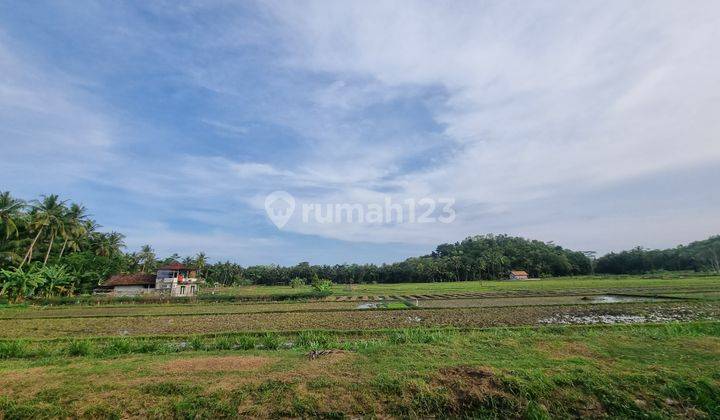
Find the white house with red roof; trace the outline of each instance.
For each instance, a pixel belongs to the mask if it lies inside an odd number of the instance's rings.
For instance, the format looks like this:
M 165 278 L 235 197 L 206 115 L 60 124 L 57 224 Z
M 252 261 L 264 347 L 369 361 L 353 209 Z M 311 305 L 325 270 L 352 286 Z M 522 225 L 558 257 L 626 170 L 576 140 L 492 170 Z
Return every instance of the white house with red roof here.
M 98 290 L 118 296 L 134 296 L 148 293 L 159 294 L 175 297 L 191 297 L 196 295 L 199 289 L 197 274 L 196 270 L 174 261 L 173 263 L 158 268 L 156 274 L 142 273 L 126 274 L 114 275 L 104 283 Z

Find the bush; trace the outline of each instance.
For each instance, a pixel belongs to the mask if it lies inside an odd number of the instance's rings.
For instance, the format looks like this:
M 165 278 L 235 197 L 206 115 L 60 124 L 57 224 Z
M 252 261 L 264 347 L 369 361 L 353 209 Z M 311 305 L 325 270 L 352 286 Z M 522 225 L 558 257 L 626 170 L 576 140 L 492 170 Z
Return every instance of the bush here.
M 332 347 L 337 347 L 337 341 L 328 333 L 321 331 L 303 331 L 298 334 L 296 343 L 298 347 L 302 347 L 314 349 L 318 349 Z
M 125 338 L 118 339 L 113 339 L 108 342 L 104 348 L 102 352 L 104 355 L 108 355 L 112 356 L 131 353 L 133 352 L 133 348 L 132 344 L 130 340 Z
M 230 350 L 234 348 L 236 344 L 234 339 L 226 336 L 216 337 L 212 344 L 211 348 L 215 350 Z
M 325 279 L 320 279 L 316 277 L 312 283 L 312 287 L 315 292 L 319 294 L 328 295 L 332 293 L 332 287 L 333 283 L 329 280 Z
M 92 351 L 92 343 L 86 340 L 74 340 L 70 342 L 69 341 L 66 351 L 69 356 L 85 356 L 89 355 Z
M 297 288 L 301 287 L 305 285 L 305 281 L 304 279 L 299 277 L 294 277 L 296 278 L 291 279 L 289 283 L 290 287 L 294 289 Z
M 279 348 L 281 344 L 280 338 L 277 334 L 271 333 L 265 333 L 261 338 L 260 343 L 263 348 L 269 350 L 275 350 Z
M 0 359 L 14 358 L 18 358 L 26 356 L 27 352 L 27 348 L 25 342 L 16 340 L 14 341 L 0 342 Z
M 256 338 L 252 336 L 240 336 L 237 340 L 236 345 L 238 349 L 245 350 L 250 350 L 255 348 L 256 344 Z
M 203 338 L 199 336 L 194 336 L 190 341 L 190 345 L 192 349 L 197 350 L 205 350 L 205 344 Z

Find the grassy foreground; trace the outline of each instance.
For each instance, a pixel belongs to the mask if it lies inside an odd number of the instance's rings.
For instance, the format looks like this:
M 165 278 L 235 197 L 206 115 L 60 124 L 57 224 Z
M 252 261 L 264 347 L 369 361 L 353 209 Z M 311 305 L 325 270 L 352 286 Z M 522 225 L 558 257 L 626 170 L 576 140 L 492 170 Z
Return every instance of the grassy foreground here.
M 720 417 L 720 323 L 714 322 L 677 324 L 592 327 L 499 328 L 467 331 L 422 329 L 392 330 L 357 335 L 328 332 L 308 332 L 297 335 L 255 338 L 264 344 L 240 349 L 241 337 L 188 337 L 186 347 L 150 346 L 108 350 L 107 343 L 59 344 L 57 350 L 29 358 L 5 352 L 0 364 L 0 418 L 97 417 L 169 417 L 298 416 L 393 415 L 397 416 L 460 415 L 539 418 L 576 416 L 655 417 Z M 332 349 L 329 353 L 310 359 L 307 353 L 314 349 Z

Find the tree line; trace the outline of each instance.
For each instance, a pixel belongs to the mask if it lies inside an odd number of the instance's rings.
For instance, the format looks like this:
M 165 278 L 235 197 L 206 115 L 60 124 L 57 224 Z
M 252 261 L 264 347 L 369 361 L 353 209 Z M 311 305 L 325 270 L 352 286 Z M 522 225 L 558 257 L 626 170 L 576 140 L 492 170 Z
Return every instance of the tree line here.
M 275 265 L 259 265 L 246 267 L 227 261 L 208 266 L 206 274 L 207 280 L 223 284 L 288 284 L 291 279 L 298 278 L 309 281 L 316 276 L 339 284 L 358 283 L 386 283 L 443 282 L 506 278 L 512 269 L 524 270 L 534 277 L 564 276 L 590 274 L 592 270 L 592 261 L 588 254 L 566 249 L 550 243 L 503 235 L 484 235 L 471 237 L 457 243 L 440 245 L 429 255 L 409 258 L 401 262 L 380 265 L 364 264 L 311 265 L 306 261 L 290 267 Z
M 687 245 L 681 245 L 675 248 L 661 250 L 638 247 L 631 250 L 607 254 L 597 259 L 596 264 L 596 272 L 607 274 L 638 274 L 656 271 L 683 271 L 687 270 L 696 271 L 708 271 L 720 273 L 720 235 L 716 235 L 705 240 L 693 242 Z
M 504 235 L 485 235 L 469 237 L 460 242 L 440 245 L 430 254 L 390 264 L 352 264 L 318 265 L 302 262 L 293 266 L 263 265 L 243 266 L 228 261 L 209 264 L 205 253 L 184 257 L 174 254 L 160 259 L 149 244 L 134 252 L 125 252 L 124 236 L 117 232 L 103 232 L 100 225 L 90 217 L 85 206 L 60 199 L 57 195 L 43 196 L 36 200 L 26 201 L 14 197 L 8 192 L 0 192 L 0 294 L 22 298 L 35 295 L 49 296 L 89 293 L 113 274 L 142 272 L 153 273 L 159 266 L 172 262 L 179 262 L 195 267 L 208 282 L 229 285 L 257 284 L 261 285 L 290 284 L 293 279 L 307 283 L 323 279 L 342 284 L 365 283 L 444 282 L 507 278 L 510 270 L 525 270 L 533 277 L 581 275 L 594 273 L 621 274 L 635 274 L 658 270 L 711 270 L 720 273 L 720 236 L 667 250 L 651 250 L 640 248 L 608 254 L 595 260 L 593 253 L 569 250 L 555 244 Z

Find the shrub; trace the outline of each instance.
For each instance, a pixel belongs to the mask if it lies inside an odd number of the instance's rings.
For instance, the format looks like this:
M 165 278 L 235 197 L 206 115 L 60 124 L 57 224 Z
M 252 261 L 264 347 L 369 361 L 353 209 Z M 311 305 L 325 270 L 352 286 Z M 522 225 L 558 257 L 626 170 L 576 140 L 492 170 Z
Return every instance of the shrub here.
M 327 333 L 320 331 L 303 331 L 298 334 L 296 343 L 298 347 L 305 347 L 313 349 L 336 347 L 337 343 L 332 336 Z
M 240 336 L 236 341 L 236 345 L 238 349 L 245 350 L 250 350 L 255 348 L 256 347 L 256 343 L 257 341 L 255 337 L 251 336 Z
M 27 347 L 25 342 L 17 340 L 12 341 L 0 342 L 0 359 L 14 358 L 18 358 L 23 357 L 27 355 Z
M 266 333 L 260 338 L 260 342 L 261 346 L 265 349 L 272 350 L 278 349 L 280 347 L 281 343 L 280 337 L 276 334 L 272 333 Z
M 92 351 L 93 344 L 86 340 L 74 340 L 69 342 L 65 352 L 70 356 L 85 356 L 89 355 Z
M 190 341 L 190 346 L 195 350 L 205 350 L 205 344 L 203 338 L 199 336 L 194 336 Z
M 289 283 L 290 287 L 294 289 L 297 288 L 301 287 L 305 285 L 305 281 L 304 279 L 299 277 L 294 277 L 296 278 L 291 279 Z
M 132 353 L 133 351 L 132 344 L 129 339 L 122 338 L 120 339 L 113 339 L 109 341 L 103 350 L 102 353 L 106 355 L 116 355 Z
M 319 294 L 328 295 L 332 293 L 332 281 L 325 279 L 321 279 L 317 278 L 313 278 L 312 287 L 315 292 Z

